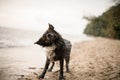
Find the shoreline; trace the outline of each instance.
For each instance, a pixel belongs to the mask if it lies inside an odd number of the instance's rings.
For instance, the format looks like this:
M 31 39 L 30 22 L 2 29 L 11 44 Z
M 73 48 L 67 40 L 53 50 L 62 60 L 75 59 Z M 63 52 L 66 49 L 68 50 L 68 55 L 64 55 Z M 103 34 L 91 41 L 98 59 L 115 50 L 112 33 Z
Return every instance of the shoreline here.
M 41 47 L 35 46 L 31 46 L 27 47 L 23 47 L 9 48 L 1 48 L 0 51 L 0 56 L 1 54 L 0 59 L 0 80 L 9 80 L 7 79 L 14 80 L 19 80 L 17 79 L 24 75 L 28 75 L 28 74 L 33 72 L 39 70 L 39 67 L 42 67 L 44 65 L 45 59 L 46 58 L 44 54 L 46 53 L 42 52 L 43 51 Z

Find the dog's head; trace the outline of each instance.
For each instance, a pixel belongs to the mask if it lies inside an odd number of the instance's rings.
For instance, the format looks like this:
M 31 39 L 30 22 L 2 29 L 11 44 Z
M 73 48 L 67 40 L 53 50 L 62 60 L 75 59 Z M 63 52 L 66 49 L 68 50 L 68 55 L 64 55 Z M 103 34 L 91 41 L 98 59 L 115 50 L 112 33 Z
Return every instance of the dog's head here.
M 34 43 L 44 47 L 50 46 L 54 43 L 60 38 L 62 37 L 54 30 L 54 29 L 53 25 L 49 24 L 49 28 L 47 30 L 37 42 Z

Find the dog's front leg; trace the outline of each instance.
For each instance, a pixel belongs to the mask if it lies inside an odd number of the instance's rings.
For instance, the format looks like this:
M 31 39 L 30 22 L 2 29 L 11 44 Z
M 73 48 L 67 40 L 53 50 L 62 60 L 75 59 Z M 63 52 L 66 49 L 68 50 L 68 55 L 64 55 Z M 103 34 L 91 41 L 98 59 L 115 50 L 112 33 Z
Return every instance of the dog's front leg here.
M 65 80 L 64 76 L 63 75 L 63 68 L 64 60 L 62 58 L 60 61 L 60 69 L 59 80 Z
M 48 60 L 47 58 L 46 63 L 44 69 L 42 73 L 39 77 L 39 79 L 44 78 L 46 72 L 49 66 L 50 62 L 49 58 Z
M 52 62 L 52 66 L 47 70 L 50 72 L 51 72 L 54 66 L 55 62 Z

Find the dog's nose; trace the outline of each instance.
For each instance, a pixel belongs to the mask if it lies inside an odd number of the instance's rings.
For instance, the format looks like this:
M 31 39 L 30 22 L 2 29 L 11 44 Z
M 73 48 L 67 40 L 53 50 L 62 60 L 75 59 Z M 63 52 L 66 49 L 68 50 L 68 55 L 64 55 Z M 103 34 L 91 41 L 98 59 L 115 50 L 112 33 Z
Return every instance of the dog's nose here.
M 33 43 L 35 44 L 39 43 L 37 42 Z

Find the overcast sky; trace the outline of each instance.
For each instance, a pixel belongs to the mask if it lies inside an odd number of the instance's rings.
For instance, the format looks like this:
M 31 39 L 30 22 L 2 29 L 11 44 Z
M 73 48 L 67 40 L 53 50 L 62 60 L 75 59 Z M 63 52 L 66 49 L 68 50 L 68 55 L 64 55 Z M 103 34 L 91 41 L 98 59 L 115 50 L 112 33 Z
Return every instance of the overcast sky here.
M 82 33 L 87 21 L 82 18 L 85 14 L 85 16 L 93 15 L 97 16 L 101 14 L 105 11 L 112 5 L 111 0 L 0 0 L 0 26 L 19 28 L 36 30 L 43 31 L 48 28 L 48 23 L 50 23 L 54 25 L 55 29 L 59 32 L 67 34 L 80 34 Z

